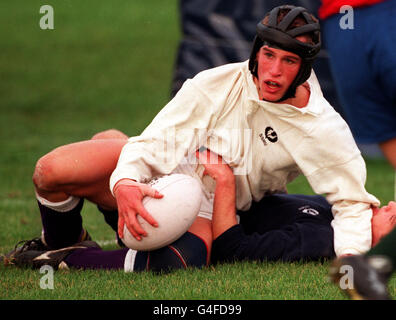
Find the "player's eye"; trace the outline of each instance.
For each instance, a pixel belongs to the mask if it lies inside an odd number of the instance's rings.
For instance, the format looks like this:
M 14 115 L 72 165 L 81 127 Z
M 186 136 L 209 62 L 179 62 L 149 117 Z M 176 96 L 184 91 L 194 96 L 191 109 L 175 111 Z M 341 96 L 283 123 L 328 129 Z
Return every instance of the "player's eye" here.
M 286 60 L 286 63 L 290 64 L 293 65 L 291 64 L 295 64 L 298 62 L 296 60 L 288 58 L 284 59 Z
M 274 55 L 270 52 L 266 52 L 265 51 L 264 56 L 268 58 L 272 58 Z

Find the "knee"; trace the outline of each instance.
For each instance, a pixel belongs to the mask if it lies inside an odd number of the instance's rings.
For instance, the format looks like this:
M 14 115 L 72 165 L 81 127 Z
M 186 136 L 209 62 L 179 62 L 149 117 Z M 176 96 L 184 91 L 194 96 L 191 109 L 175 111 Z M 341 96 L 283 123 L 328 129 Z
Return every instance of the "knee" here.
M 128 136 L 124 134 L 124 133 L 116 129 L 111 129 L 103 131 L 95 134 L 91 139 L 91 140 L 102 139 L 124 139 L 124 140 L 128 139 Z
M 34 171 L 32 179 L 35 186 L 36 190 L 49 191 L 54 189 L 58 183 L 58 173 L 56 159 L 51 153 L 40 158 L 37 162 Z

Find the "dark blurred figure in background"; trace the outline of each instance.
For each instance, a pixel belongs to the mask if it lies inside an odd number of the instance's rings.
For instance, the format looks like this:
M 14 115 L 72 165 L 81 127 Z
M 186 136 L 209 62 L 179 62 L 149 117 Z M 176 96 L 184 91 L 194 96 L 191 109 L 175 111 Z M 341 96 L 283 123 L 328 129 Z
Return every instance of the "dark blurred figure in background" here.
M 322 0 L 322 5 L 319 10 L 324 42 L 328 51 L 330 64 L 341 105 L 345 113 L 344 116 L 348 122 L 357 142 L 363 144 L 374 143 L 379 145 L 383 153 L 391 165 L 396 169 L 396 31 L 395 27 L 396 7 L 396 0 L 356 0 L 350 1 L 328 0 Z M 396 229 L 378 243 L 379 244 L 364 255 L 340 257 L 334 261 L 330 270 L 330 275 L 333 281 L 353 299 L 386 300 L 391 298 L 387 290 L 387 284 L 396 266 Z M 352 285 L 343 285 L 343 277 L 346 277 L 344 266 L 350 266 L 353 270 Z
M 208 1 L 198 0 L 180 0 L 180 15 L 182 36 L 175 65 L 172 86 L 172 98 L 187 78 L 191 78 L 201 71 L 228 63 L 244 61 L 248 59 L 251 52 L 251 44 L 256 33 L 256 25 L 263 15 L 276 6 L 287 4 L 304 7 L 316 16 L 321 2 L 312 0 L 301 1 L 291 0 L 243 0 L 212 0 Z M 342 110 L 340 109 L 328 62 L 326 51 L 322 44 L 322 49 L 314 63 L 313 67 L 320 83 L 324 96 L 335 109 L 342 115 Z
M 329 60 L 336 87 L 344 115 L 354 135 L 355 140 L 360 144 L 378 144 L 390 164 L 396 169 L 396 30 L 395 26 L 396 8 L 396 0 L 352 0 L 348 1 L 332 0 L 322 0 L 322 5 L 319 10 L 319 16 L 321 20 L 323 39 L 329 55 Z

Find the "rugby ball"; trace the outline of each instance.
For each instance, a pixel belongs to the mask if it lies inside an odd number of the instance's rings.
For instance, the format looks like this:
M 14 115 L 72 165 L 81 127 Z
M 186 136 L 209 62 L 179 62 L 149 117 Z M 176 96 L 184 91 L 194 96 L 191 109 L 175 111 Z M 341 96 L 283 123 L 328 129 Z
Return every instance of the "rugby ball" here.
M 143 204 L 146 209 L 158 223 L 158 227 L 151 226 L 148 222 L 138 215 L 137 219 L 142 227 L 148 234 L 139 241 L 134 238 L 124 224 L 124 237 L 122 240 L 127 247 L 141 251 L 148 251 L 157 249 L 165 246 L 175 241 L 185 233 L 193 223 L 199 212 L 202 199 L 202 190 L 200 184 L 197 180 L 190 176 L 182 174 L 172 174 L 155 178 L 148 183 L 151 187 L 163 194 L 162 198 L 158 199 L 146 196 L 143 200 Z

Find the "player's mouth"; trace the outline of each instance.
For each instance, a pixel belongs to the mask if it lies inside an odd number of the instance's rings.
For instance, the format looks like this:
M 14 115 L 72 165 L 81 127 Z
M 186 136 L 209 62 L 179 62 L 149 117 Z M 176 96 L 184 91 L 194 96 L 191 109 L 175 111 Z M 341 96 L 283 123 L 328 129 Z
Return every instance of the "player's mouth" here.
M 265 86 L 267 91 L 274 93 L 280 90 L 282 86 L 281 85 L 281 84 L 275 81 L 269 80 L 265 80 L 267 81 L 264 81 Z

